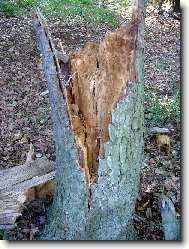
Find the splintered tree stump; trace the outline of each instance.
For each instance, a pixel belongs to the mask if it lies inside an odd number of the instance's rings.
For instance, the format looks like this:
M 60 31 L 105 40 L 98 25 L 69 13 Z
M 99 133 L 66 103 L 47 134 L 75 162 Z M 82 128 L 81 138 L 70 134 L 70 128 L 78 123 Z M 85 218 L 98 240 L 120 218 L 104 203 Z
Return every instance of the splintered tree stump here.
M 129 71 L 129 64 L 133 59 L 134 53 L 130 53 L 130 45 L 129 41 L 130 35 L 130 30 L 124 28 L 120 29 L 117 29 L 116 32 L 108 32 L 105 37 L 104 41 L 100 44 L 92 43 L 91 42 L 87 43 L 85 47 L 74 53 L 70 54 L 70 60 L 67 64 L 60 60 L 60 69 L 66 86 L 67 106 L 71 128 L 73 132 L 77 149 L 79 164 L 84 172 L 88 190 L 88 205 L 90 208 L 91 202 L 91 185 L 98 182 L 98 178 L 99 158 L 103 158 L 105 155 L 104 144 L 110 139 L 109 130 L 114 126 L 108 126 L 112 123 L 111 116 L 112 110 L 114 110 L 118 102 L 131 91 L 126 82 L 135 78 L 136 76 L 132 74 L 134 73 Z M 130 60 L 126 60 L 126 58 L 130 58 Z
M 75 138 L 75 143 L 78 148 L 79 154 L 80 164 L 83 168 L 85 172 L 87 183 L 90 184 L 97 181 L 97 173 L 99 165 L 98 159 L 103 158 L 105 154 L 104 147 L 104 143 L 110 139 L 108 127 L 111 122 L 111 112 L 115 109 L 116 105 L 123 96 L 127 95 L 130 90 L 126 82 L 132 78 L 135 78 L 135 75 L 131 75 L 129 69 L 129 64 L 133 59 L 134 54 L 131 54 L 129 41 L 130 37 L 130 31 L 124 28 L 116 30 L 115 32 L 108 32 L 104 40 L 100 45 L 93 43 L 87 43 L 85 47 L 77 52 L 70 55 L 71 59 L 67 65 L 61 61 L 60 65 L 65 81 L 72 75 L 72 80 L 66 88 L 67 94 L 67 103 L 71 125 Z M 66 72 L 65 68 L 69 68 Z
M 52 208 L 49 212 L 47 225 L 37 237 L 41 240 L 135 240 L 135 234 L 132 220 L 136 201 L 140 176 L 140 169 L 142 164 L 143 154 L 143 62 L 144 55 L 143 36 L 145 10 L 143 1 L 133 1 L 133 15 L 130 25 L 126 28 L 119 28 L 114 31 L 107 32 L 103 41 L 99 44 L 89 42 L 78 51 L 68 53 L 69 61 L 62 60 L 54 48 L 53 42 L 46 21 L 38 8 L 33 14 L 33 20 L 48 82 L 48 87 L 50 100 L 56 149 L 56 188 Z

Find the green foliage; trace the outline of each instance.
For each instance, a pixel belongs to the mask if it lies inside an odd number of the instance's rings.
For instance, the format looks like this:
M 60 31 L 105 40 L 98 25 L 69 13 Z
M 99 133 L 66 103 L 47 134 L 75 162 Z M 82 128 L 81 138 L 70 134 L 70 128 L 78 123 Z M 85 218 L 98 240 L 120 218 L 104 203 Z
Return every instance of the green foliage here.
M 132 1 L 130 0 L 118 0 L 116 1 L 112 1 L 111 4 L 111 9 L 115 11 L 116 11 L 116 13 L 120 15 L 127 10 L 131 10 L 132 6 Z
M 24 14 L 28 13 L 29 10 L 37 6 L 38 1 L 36 0 L 5 0 L 0 0 L 0 13 L 2 13 L 10 15 Z
M 103 23 L 107 23 L 111 24 L 116 27 L 117 25 L 118 27 L 118 22 L 113 13 L 108 10 L 104 8 L 96 7 L 95 8 L 90 6 L 91 7 L 82 9 L 82 15 L 84 19 L 88 22 L 93 22 L 94 20 L 96 24 Z M 87 14 L 90 13 L 90 15 Z
M 157 5 L 155 4 L 157 4 L 158 6 L 159 0 L 147 0 L 147 4 Z
M 78 15 L 82 17 L 86 21 L 95 24 L 104 23 L 108 23 L 113 26 L 117 27 L 119 23 L 115 16 L 115 12 L 114 11 L 104 7 L 100 7 L 99 5 L 95 4 L 93 0 L 38 0 L 40 1 L 34 0 L 6 0 L 4 1 L 0 0 L 0 13 L 11 15 L 26 14 L 30 14 L 30 10 L 37 7 L 40 7 L 45 15 L 58 16 L 74 16 Z
M 181 122 L 180 121 L 180 94 L 178 93 L 175 97 L 174 99 L 166 97 L 168 96 L 166 95 L 163 99 L 159 99 L 157 95 L 153 93 L 147 93 L 145 97 L 145 106 L 144 104 L 145 114 L 146 126 L 163 125 L 169 124 L 169 123 L 173 121 L 177 123 Z
M 7 234 L 5 230 L 0 229 L 0 235 L 2 238 L 2 240 L 9 240 L 10 238 L 9 234 Z
M 13 14 L 19 10 L 10 2 L 12 1 L 5 1 L 1 0 L 0 3 L 0 13 L 6 13 L 4 14 L 15 15 Z
M 108 23 L 114 26 L 118 26 L 118 22 L 114 15 L 113 11 L 100 7 L 99 6 L 94 4 L 92 0 L 69 0 L 65 1 L 57 0 L 52 0 L 54 1 L 50 1 L 41 7 L 46 15 L 55 15 L 62 16 L 77 15 L 82 16 L 85 21 L 88 22 L 96 24 L 103 23 Z

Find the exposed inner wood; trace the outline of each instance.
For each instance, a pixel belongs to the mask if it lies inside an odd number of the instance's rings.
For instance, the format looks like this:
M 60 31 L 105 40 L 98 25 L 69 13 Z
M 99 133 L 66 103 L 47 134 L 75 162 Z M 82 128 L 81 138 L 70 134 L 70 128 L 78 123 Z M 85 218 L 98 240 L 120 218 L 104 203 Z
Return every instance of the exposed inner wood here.
M 120 28 L 115 31 L 107 33 L 103 42 L 99 44 L 91 43 L 87 43 L 85 47 L 70 55 L 71 59 L 68 65 L 62 62 L 60 66 L 66 83 L 68 107 L 70 116 L 71 124 L 75 137 L 75 142 L 78 149 L 78 156 L 81 164 L 84 169 L 86 176 L 86 180 L 89 185 L 97 179 L 98 161 L 99 157 L 104 157 L 104 143 L 109 139 L 108 126 L 111 122 L 111 113 L 115 106 L 122 96 L 127 95 L 128 88 L 127 87 L 128 80 L 131 79 L 130 70 L 134 55 L 134 45 L 131 50 L 131 44 L 130 40 L 131 32 L 130 28 Z M 69 82 L 69 75 L 72 75 L 72 80 Z

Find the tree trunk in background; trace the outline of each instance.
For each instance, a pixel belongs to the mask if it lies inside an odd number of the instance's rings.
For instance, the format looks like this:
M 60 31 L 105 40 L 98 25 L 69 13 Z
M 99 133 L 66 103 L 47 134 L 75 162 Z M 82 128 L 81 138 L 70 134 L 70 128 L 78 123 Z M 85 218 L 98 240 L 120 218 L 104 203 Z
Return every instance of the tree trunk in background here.
M 45 35 L 42 25 L 37 25 L 37 31 L 40 48 L 44 59 L 44 65 L 48 82 L 53 122 L 54 135 L 56 147 L 56 187 L 54 199 L 48 214 L 48 222 L 37 238 L 41 240 L 136 240 L 132 218 L 135 208 L 135 204 L 138 191 L 140 172 L 143 156 L 143 73 L 144 45 L 143 41 L 144 29 L 144 15 L 145 11 L 144 0 L 135 0 L 133 4 L 133 14 L 129 28 L 121 28 L 107 33 L 103 42 L 99 44 L 87 43 L 85 47 L 77 52 L 71 54 L 68 62 L 59 62 L 62 75 L 62 85 L 57 75 L 57 69 L 53 64 L 54 59 L 52 49 L 48 42 L 44 43 Z
M 180 12 L 180 0 L 173 0 L 172 3 L 173 8 L 173 12 Z

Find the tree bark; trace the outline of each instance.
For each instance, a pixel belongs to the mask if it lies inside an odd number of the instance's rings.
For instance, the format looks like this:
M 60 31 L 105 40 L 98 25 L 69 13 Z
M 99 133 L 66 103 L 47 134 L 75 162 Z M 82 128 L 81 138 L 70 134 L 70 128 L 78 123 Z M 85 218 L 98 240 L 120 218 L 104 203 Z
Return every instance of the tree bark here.
M 138 190 L 140 172 L 143 156 L 143 76 L 144 40 L 143 42 L 145 8 L 143 0 L 133 1 L 133 14 L 129 28 L 120 28 L 112 32 L 107 33 L 103 42 L 99 44 L 89 43 L 77 52 L 70 54 L 70 60 L 66 62 L 58 61 L 49 34 L 42 17 L 36 12 L 34 16 L 34 22 L 43 59 L 49 89 L 56 149 L 56 188 L 53 203 L 48 216 L 48 223 L 38 236 L 38 240 L 136 240 L 132 219 Z M 59 76 L 61 71 L 61 80 Z
M 180 12 L 180 0 L 173 0 L 172 2 L 173 12 Z
M 173 204 L 171 200 L 167 197 L 162 194 L 161 195 L 159 198 L 159 208 L 161 213 L 162 223 L 162 229 L 164 233 L 164 239 L 173 241 L 174 240 L 181 240 L 180 235 L 181 234 L 180 221 L 177 216 L 177 214 Z

